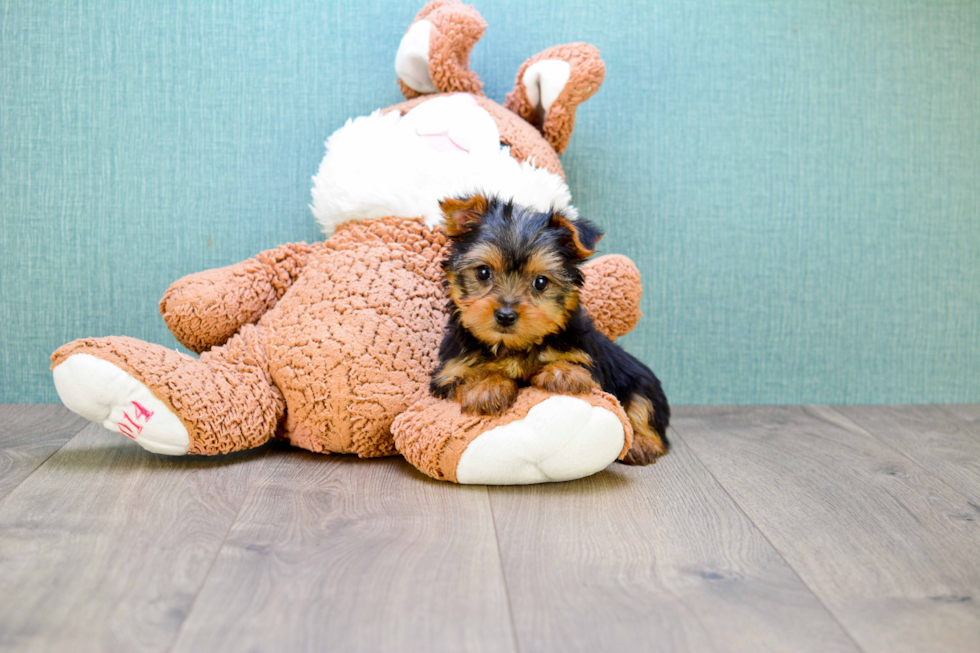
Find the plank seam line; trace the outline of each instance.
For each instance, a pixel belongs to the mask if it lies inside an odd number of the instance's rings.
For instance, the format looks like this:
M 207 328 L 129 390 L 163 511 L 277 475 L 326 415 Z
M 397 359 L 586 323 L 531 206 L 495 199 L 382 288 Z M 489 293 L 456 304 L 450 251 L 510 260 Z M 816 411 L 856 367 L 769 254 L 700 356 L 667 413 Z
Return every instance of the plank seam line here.
M 899 449 L 846 415 L 830 405 L 825 405 L 825 407 L 854 427 L 860 432 L 870 437 L 909 462 L 920 470 L 927 476 L 934 479 L 962 498 L 966 501 L 970 501 L 974 499 L 957 488 L 950 485 L 946 481 L 909 454 Z M 954 414 L 947 411 L 943 411 L 951 420 L 956 422 L 960 427 L 965 423 Z M 922 404 L 926 406 L 940 406 L 936 404 Z
M 250 486 L 247 492 L 245 492 L 241 503 L 224 536 L 220 544 L 216 549 L 208 568 L 201 581 L 176 632 L 170 645 L 166 650 L 167 653 L 171 653 L 178 642 L 179 638 L 188 619 L 191 615 L 194 607 L 213 570 L 219 556 L 224 547 L 230 533 L 234 526 L 237 522 L 253 490 Z M 266 446 L 266 450 L 261 459 L 267 459 L 269 450 Z
M 688 444 L 682 434 L 677 429 L 675 425 L 671 425 L 670 429 L 676 434 L 681 435 L 680 440 L 684 442 L 686 447 L 698 464 L 707 472 L 736 508 L 749 522 L 764 539 L 792 573 L 797 577 L 802 584 L 820 604 L 835 623 L 837 623 L 841 630 L 855 646 L 857 650 L 867 653 L 866 649 L 858 642 L 852 634 L 838 618 L 836 614 L 829 608 L 814 588 L 801 577 L 798 571 L 771 540 L 759 524 L 757 524 L 728 490 L 718 479 L 707 465 L 699 457 L 693 447 Z
M 516 624 L 514 618 L 512 604 L 503 561 L 498 529 L 496 523 L 496 518 L 490 493 L 490 487 L 484 486 L 491 515 L 491 519 L 495 537 L 495 542 L 501 579 L 502 583 L 504 587 L 508 610 L 508 616 L 511 624 L 512 632 L 512 636 L 514 641 L 515 653 L 520 653 L 520 649 Z
M 94 424 L 93 422 L 86 422 L 76 431 L 69 437 L 55 450 L 40 462 L 23 478 L 2 497 L 0 497 L 0 505 L 2 505 L 10 496 L 39 470 L 45 465 L 58 453 L 73 440 L 83 431 Z

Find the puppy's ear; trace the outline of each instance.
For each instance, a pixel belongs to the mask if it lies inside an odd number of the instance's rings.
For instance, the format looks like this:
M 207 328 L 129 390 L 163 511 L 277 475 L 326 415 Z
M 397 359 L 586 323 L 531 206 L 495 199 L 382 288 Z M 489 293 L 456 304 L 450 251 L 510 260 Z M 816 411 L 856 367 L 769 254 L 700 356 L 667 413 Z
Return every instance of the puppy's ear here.
M 593 254 L 599 241 L 603 236 L 603 232 L 594 224 L 582 218 L 572 219 L 557 210 L 551 217 L 551 227 L 565 231 L 567 235 L 563 243 L 569 248 L 577 259 L 584 260 Z
M 440 201 L 440 208 L 445 216 L 447 233 L 452 238 L 457 238 L 469 232 L 481 223 L 487 208 L 487 199 L 481 195 L 474 195 L 466 198 L 446 198 Z

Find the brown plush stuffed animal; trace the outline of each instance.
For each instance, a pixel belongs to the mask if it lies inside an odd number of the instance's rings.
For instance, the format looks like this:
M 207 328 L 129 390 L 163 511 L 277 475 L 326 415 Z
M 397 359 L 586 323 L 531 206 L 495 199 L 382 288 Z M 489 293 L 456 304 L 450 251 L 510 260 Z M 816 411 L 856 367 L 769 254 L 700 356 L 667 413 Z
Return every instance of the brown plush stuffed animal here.
M 457 404 L 430 398 L 427 388 L 447 314 L 440 264 L 447 246 L 437 202 L 443 197 L 476 191 L 492 193 L 545 210 L 553 205 L 574 214 L 558 157 L 571 135 L 576 107 L 598 89 L 605 71 L 596 49 L 583 43 L 549 49 L 525 63 L 503 107 L 481 95 L 479 79 L 468 68 L 469 52 L 486 27 L 475 10 L 452 1 L 438 0 L 425 5 L 403 39 L 395 61 L 400 85 L 409 101 L 352 121 L 332 135 L 315 181 L 313 211 L 330 237 L 322 243 L 284 245 L 237 264 L 184 277 L 170 287 L 160 302 L 161 314 L 178 341 L 201 355 L 199 359 L 128 337 L 84 339 L 60 347 L 51 357 L 55 384 L 64 403 L 73 411 L 131 438 L 150 451 L 167 454 L 219 454 L 258 446 L 274 436 L 311 451 L 383 456 L 401 453 L 418 469 L 435 478 L 465 483 L 528 483 L 578 478 L 598 471 L 628 451 L 633 434 L 616 399 L 597 390 L 579 397 L 555 396 L 534 388 L 524 389 L 509 413 L 492 419 L 461 415 Z M 608 255 L 589 264 L 582 302 L 601 330 L 614 339 L 632 329 L 639 317 L 640 274 L 626 257 Z

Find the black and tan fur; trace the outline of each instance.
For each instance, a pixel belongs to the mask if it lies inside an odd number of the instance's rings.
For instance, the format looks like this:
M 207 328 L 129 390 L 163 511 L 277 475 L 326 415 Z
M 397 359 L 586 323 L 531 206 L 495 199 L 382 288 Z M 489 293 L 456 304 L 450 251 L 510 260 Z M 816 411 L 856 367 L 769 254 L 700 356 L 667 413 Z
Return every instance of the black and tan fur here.
M 630 464 L 650 464 L 667 451 L 666 431 L 670 409 L 658 378 L 644 365 L 595 329 L 590 318 L 579 306 L 578 295 L 583 279 L 579 266 L 593 253 L 602 232 L 586 220 L 569 218 L 559 211 L 543 213 L 508 202 L 477 195 L 461 199 L 445 199 L 441 204 L 452 245 L 445 267 L 451 315 L 440 351 L 440 364 L 432 375 L 430 389 L 435 396 L 460 401 L 464 413 L 498 415 L 511 406 L 520 387 L 532 385 L 560 394 L 587 393 L 595 384 L 616 397 L 624 407 L 634 431 L 634 444 L 622 462 Z

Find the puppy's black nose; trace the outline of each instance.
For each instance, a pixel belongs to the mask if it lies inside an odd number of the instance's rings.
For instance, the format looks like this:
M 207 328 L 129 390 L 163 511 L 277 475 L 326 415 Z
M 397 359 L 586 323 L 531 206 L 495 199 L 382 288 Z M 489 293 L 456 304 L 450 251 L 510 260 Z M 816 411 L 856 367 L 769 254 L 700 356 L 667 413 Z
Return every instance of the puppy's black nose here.
M 508 327 L 514 324 L 518 318 L 517 313 L 513 310 L 504 306 L 503 308 L 497 309 L 494 314 L 497 323 L 504 327 Z

